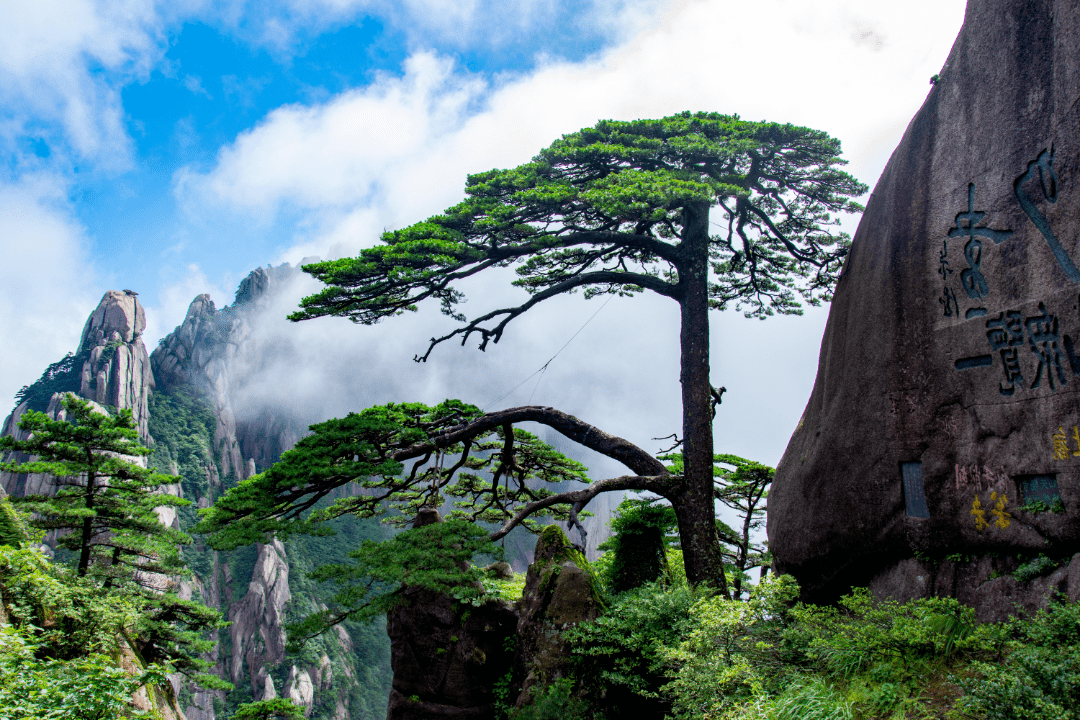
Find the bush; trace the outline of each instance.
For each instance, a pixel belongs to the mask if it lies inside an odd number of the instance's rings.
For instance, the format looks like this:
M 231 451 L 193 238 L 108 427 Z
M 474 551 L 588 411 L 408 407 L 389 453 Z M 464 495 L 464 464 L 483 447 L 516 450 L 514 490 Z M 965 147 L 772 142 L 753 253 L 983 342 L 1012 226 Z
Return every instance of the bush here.
M 1041 611 L 1033 618 L 1016 618 L 1004 624 L 999 630 L 1005 649 L 1003 660 L 996 662 L 981 662 L 976 664 L 977 677 L 959 682 L 967 694 L 960 703 L 971 716 L 995 720 L 1069 720 L 1078 717 L 1077 711 L 1080 706 L 1080 604 L 1053 603 L 1047 610 Z
M 1022 564 L 1012 573 L 1015 578 L 1021 582 L 1028 582 L 1052 571 L 1058 567 L 1060 563 L 1044 555 L 1040 555 Z
M 610 525 L 613 534 L 598 547 L 605 551 L 604 573 L 600 580 L 614 593 L 624 592 L 659 579 L 668 572 L 668 560 L 666 550 L 671 541 L 669 537 L 675 530 L 677 523 L 674 510 L 671 506 L 658 504 L 655 500 L 628 497 L 621 502 Z
M 850 720 L 853 716 L 852 704 L 846 701 L 843 695 L 821 680 L 812 680 L 808 682 L 795 684 L 776 699 L 768 715 L 769 720 Z
M 573 682 L 566 678 L 562 678 L 549 685 L 533 702 L 518 711 L 512 716 L 513 720 L 583 720 L 595 718 L 595 714 L 591 711 L 588 703 L 573 694 Z
M 641 697 L 657 697 L 660 689 L 673 675 L 668 660 L 669 649 L 678 644 L 688 629 L 691 610 L 699 596 L 686 585 L 669 588 L 659 583 L 651 583 L 616 596 L 607 611 L 593 622 L 583 623 L 566 632 L 565 637 L 572 652 L 578 659 L 579 674 L 597 688 L 622 688 Z

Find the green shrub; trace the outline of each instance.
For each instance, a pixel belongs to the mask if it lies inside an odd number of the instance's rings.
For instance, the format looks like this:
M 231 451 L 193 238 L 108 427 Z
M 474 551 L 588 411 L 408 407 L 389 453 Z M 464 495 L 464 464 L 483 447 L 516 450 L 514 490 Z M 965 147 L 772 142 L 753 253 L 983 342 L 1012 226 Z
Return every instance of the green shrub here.
M 589 704 L 580 698 L 575 696 L 573 690 L 573 682 L 567 678 L 562 678 L 552 683 L 531 703 L 513 714 L 513 720 L 590 720 L 596 716 L 590 709 Z
M 821 680 L 812 680 L 808 682 L 794 684 L 777 698 L 768 715 L 769 720 L 851 720 L 853 713 L 851 702 L 846 702 L 843 695 Z
M 616 596 L 605 613 L 593 622 L 583 623 L 567 631 L 564 636 L 572 652 L 578 659 L 581 674 L 597 687 L 624 687 L 632 693 L 646 697 L 656 697 L 662 685 L 670 679 L 670 669 L 667 658 L 670 649 L 678 644 L 688 628 L 691 610 L 699 596 L 687 586 L 667 587 L 659 583 L 651 583 Z
M 670 543 L 669 537 L 677 526 L 674 508 L 659 504 L 655 500 L 628 497 L 621 502 L 610 525 L 613 534 L 598 547 L 605 552 L 604 574 L 600 579 L 613 593 L 624 592 L 659 579 L 668 572 L 667 547 Z
M 1015 578 L 1021 582 L 1028 582 L 1052 571 L 1058 567 L 1060 563 L 1044 555 L 1040 555 L 1022 564 L 1012 573 Z
M 1050 607 L 1031 618 L 1014 618 L 1000 627 L 999 631 L 1004 642 L 1004 657 L 999 661 L 977 663 L 974 668 L 978 673 L 975 678 L 959 681 L 966 694 L 960 703 L 969 715 L 990 720 L 1068 720 L 1078 717 L 1077 711 L 1080 706 L 1080 604 L 1052 603 Z

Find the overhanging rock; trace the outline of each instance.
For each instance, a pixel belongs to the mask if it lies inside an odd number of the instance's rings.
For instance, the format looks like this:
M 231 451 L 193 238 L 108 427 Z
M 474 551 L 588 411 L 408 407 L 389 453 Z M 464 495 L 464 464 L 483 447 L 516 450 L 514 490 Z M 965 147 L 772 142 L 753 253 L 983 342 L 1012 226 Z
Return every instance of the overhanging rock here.
M 906 558 L 1072 555 L 1080 541 L 1080 4 L 1075 0 L 969 0 L 965 22 L 941 75 L 882 174 L 861 221 L 829 314 L 813 394 L 780 464 L 769 500 L 768 534 L 778 570 L 796 575 L 807 599 L 825 600 L 876 577 L 893 576 Z

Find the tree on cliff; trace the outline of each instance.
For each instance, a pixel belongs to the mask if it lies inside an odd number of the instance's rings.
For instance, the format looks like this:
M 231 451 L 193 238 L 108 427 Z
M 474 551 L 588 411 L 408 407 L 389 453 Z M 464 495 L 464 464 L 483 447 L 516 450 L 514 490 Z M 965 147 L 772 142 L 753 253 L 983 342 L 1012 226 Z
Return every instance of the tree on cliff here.
M 18 427 L 29 434 L 28 440 L 0 437 L 0 451 L 30 454 L 29 462 L 0 462 L 0 470 L 15 473 L 41 473 L 54 477 L 56 493 L 9 498 L 11 502 L 33 513 L 29 525 L 43 531 L 58 531 L 56 545 L 73 553 L 76 576 L 94 580 L 103 592 L 120 594 L 137 603 L 140 610 L 135 641 L 142 657 L 149 662 L 166 662 L 183 672 L 193 671 L 202 685 L 222 687 L 221 681 L 203 673 L 210 665 L 198 656 L 213 645 L 200 637 L 203 630 L 221 626 L 220 614 L 198 603 L 181 599 L 169 590 L 169 577 L 187 572 L 179 547 L 191 543 L 189 535 L 161 524 L 156 507 L 183 507 L 191 502 L 163 492 L 162 487 L 179 479 L 141 466 L 131 458 L 148 456 L 151 451 L 140 444 L 130 410 L 120 410 L 113 416 L 70 393 L 63 399 L 64 417 L 55 421 L 43 412 L 27 411 L 20 420 Z
M 328 287 L 302 301 L 302 309 L 289 317 L 296 321 L 331 315 L 370 325 L 434 299 L 461 326 L 432 341 L 419 360 L 426 360 L 436 345 L 460 337 L 462 344 L 475 334 L 481 350 L 500 339 L 508 323 L 542 301 L 585 287 L 586 298 L 604 294 L 632 295 L 647 289 L 679 303 L 681 312 L 681 371 L 685 472 L 675 505 L 688 577 L 693 584 L 723 582 L 714 522 L 712 417 L 718 395 L 709 381 L 709 309 L 737 308 L 754 317 L 801 312 L 800 300 L 813 304 L 829 299 L 850 238 L 837 230 L 836 214 L 862 210 L 852 199 L 867 188 L 840 169 L 840 142 L 819 131 L 710 113 L 685 113 L 658 120 L 606 121 L 563 137 L 523 166 L 469 176 L 464 201 L 435 217 L 382 236 L 382 245 L 362 251 L 359 256 L 303 266 Z M 465 297 L 453 284 L 493 267 L 513 266 L 530 298 L 519 306 L 492 310 L 469 320 L 456 309 Z M 709 222 L 714 207 L 721 222 Z

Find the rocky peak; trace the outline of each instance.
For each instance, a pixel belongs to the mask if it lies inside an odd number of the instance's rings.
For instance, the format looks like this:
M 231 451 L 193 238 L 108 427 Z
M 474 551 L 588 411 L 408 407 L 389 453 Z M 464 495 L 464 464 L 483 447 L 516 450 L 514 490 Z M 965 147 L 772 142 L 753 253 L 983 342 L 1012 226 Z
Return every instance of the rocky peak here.
M 84 327 L 77 357 L 85 357 L 82 368 L 79 395 L 102 405 L 131 410 L 142 441 L 148 444 L 152 442 L 148 432 L 148 396 L 154 387 L 149 358 L 140 336 L 146 324 L 144 312 L 133 291 L 106 291 L 98 306 L 88 319 Z
M 125 343 L 131 343 L 141 334 L 145 327 L 145 316 L 143 308 L 138 302 L 136 292 L 129 290 L 106 292 L 95 310 L 86 321 L 81 337 L 78 354 L 113 340 L 119 340 Z
M 154 386 L 149 359 L 141 337 L 145 324 L 145 315 L 134 291 L 107 291 L 85 323 L 77 352 L 50 366 L 40 379 L 22 391 L 24 400 L 5 421 L 3 435 L 14 435 L 19 417 L 28 409 L 44 410 L 63 392 L 73 392 L 102 406 L 118 409 L 130 409 L 142 442 L 148 445 L 152 443 L 148 430 L 148 397 Z
M 240 284 L 235 294 L 234 307 L 254 302 L 268 295 L 273 287 L 294 276 L 303 265 L 321 261 L 318 257 L 313 256 L 303 258 L 297 266 L 291 266 L 288 262 L 276 267 L 269 265 L 257 268 L 248 275 Z
M 259 467 L 265 468 L 298 439 L 301 428 L 287 420 L 263 413 L 246 425 L 237 422 L 234 407 L 235 389 L 258 372 L 263 354 L 253 330 L 253 314 L 257 309 L 255 302 L 298 271 L 285 263 L 278 267 L 258 268 L 242 281 L 235 304 L 218 309 L 207 294 L 199 295 L 192 302 L 182 323 L 161 341 L 150 357 L 153 372 L 159 386 L 166 391 L 176 387 L 188 388 L 202 395 L 210 403 L 217 421 L 214 442 L 223 478 L 233 475 L 239 479 L 249 477 Z

